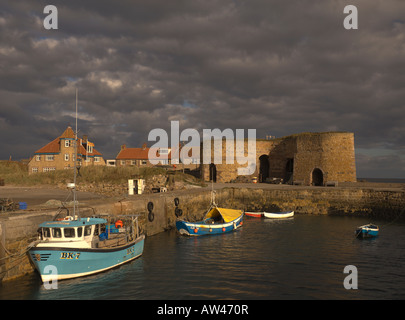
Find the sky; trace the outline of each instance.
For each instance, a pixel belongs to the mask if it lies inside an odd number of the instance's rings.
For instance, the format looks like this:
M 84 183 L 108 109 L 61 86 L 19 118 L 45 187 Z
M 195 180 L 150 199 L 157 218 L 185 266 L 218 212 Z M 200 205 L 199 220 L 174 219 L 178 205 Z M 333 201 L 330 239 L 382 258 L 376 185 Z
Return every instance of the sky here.
M 78 116 L 79 136 L 86 134 L 107 160 L 115 158 L 122 144 L 132 147 L 141 147 L 143 143 L 155 144 L 147 140 L 149 132 L 157 127 L 170 131 L 170 121 L 180 121 L 180 131 L 188 128 L 203 129 L 246 129 L 256 129 L 256 138 L 264 138 L 268 135 L 279 137 L 302 132 L 349 131 L 355 134 L 357 177 L 405 178 L 405 0 L 395 0 L 138 0 L 94 1 L 20 0 L 16 1 L 0 0 L 0 159 L 28 159 L 37 150 L 63 133 L 68 125 L 75 126 L 75 89 L 78 88 Z M 358 11 L 358 29 L 344 29 L 343 21 L 348 15 L 343 12 L 346 5 L 355 5 Z M 43 21 L 50 15 L 43 10 L 50 3 L 57 8 L 57 29 L 46 29 Z

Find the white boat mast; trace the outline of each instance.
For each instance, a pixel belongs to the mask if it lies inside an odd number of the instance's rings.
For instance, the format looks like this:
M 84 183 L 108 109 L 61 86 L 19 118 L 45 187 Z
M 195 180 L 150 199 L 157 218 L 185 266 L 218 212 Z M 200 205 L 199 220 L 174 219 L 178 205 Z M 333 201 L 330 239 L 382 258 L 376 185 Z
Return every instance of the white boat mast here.
M 78 207 L 77 209 L 77 213 L 76 210 L 76 203 L 77 199 L 76 194 L 76 186 L 77 166 L 77 154 L 78 156 L 77 149 L 77 135 L 78 131 L 77 126 L 77 122 L 78 116 L 77 118 L 78 111 L 77 107 L 78 95 L 78 91 L 76 87 L 76 121 L 74 147 L 74 186 L 72 192 L 73 190 L 73 203 L 74 201 L 73 208 L 73 219 L 75 219 L 77 214 L 78 218 L 79 216 L 79 220 L 80 220 Z

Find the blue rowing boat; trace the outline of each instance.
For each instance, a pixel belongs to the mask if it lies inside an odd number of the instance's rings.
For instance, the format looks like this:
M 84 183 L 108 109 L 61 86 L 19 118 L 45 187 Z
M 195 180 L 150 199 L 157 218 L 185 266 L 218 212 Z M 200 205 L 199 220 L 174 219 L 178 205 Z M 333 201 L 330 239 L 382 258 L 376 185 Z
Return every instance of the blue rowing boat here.
M 368 238 L 377 237 L 379 233 L 379 227 L 375 225 L 370 223 L 371 224 L 364 225 L 357 228 L 355 232 L 356 233 L 356 237 L 363 238 Z

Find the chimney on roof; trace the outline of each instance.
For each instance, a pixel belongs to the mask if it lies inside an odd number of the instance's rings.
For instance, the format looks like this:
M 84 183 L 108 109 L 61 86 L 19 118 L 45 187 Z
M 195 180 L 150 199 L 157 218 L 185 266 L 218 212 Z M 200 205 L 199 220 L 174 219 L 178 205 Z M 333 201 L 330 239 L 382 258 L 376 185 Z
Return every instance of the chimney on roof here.
M 145 142 L 142 146 L 142 150 L 145 150 L 147 148 L 147 144 Z
M 121 145 L 121 150 L 122 150 L 126 149 L 126 145 L 124 144 L 125 145 Z

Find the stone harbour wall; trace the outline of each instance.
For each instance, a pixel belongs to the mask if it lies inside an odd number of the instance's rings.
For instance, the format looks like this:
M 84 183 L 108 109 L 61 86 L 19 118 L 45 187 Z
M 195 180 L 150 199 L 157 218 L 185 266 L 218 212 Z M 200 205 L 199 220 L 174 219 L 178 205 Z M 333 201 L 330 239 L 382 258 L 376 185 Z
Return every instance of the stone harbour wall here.
M 240 209 L 247 211 L 278 211 L 293 210 L 298 214 L 308 214 L 323 215 L 321 214 L 360 216 L 370 217 L 370 219 L 405 220 L 405 192 L 397 190 L 384 190 L 360 188 L 284 186 L 269 188 L 247 187 L 226 187 L 216 191 L 216 201 L 219 207 L 224 207 Z M 181 219 L 196 221 L 202 219 L 209 208 L 211 201 L 211 190 L 192 189 L 194 190 L 178 191 L 165 193 L 128 196 L 124 198 L 114 198 L 103 200 L 92 200 L 80 205 L 80 213 L 83 218 L 96 214 L 107 213 L 111 215 L 130 214 L 139 214 L 139 224 L 142 232 L 148 237 L 175 227 L 176 217 L 176 208 L 182 210 Z M 36 232 L 39 224 L 44 221 L 53 219 L 57 212 L 56 208 L 4 214 L 0 217 L 0 277 L 3 281 L 13 279 L 33 271 L 26 252 L 27 245 L 36 238 Z M 148 203 L 153 203 L 153 210 L 149 209 Z M 153 220 L 149 214 L 153 212 Z

